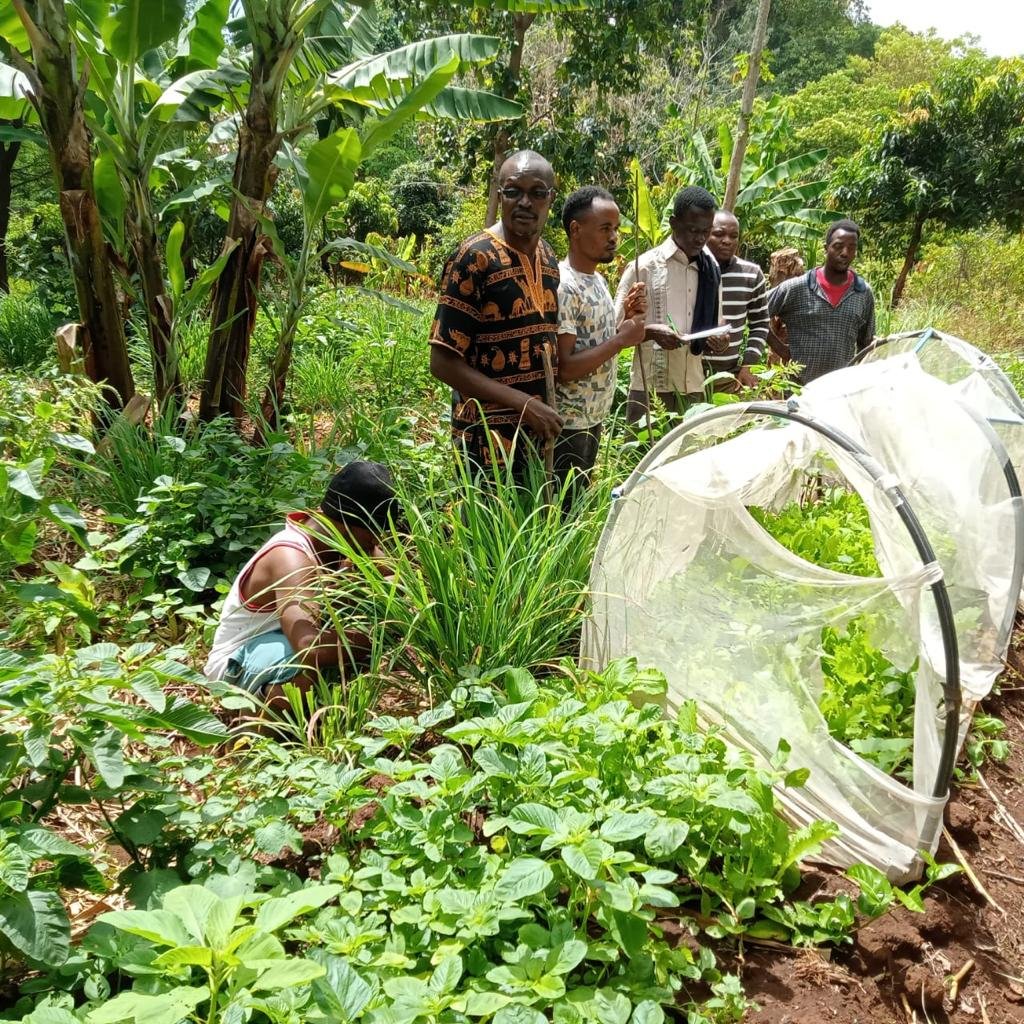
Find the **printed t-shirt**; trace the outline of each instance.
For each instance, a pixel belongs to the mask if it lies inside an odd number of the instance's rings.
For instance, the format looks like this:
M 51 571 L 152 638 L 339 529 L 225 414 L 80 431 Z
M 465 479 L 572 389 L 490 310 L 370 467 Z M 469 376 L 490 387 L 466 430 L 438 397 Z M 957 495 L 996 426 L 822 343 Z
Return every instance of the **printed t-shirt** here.
M 458 353 L 468 365 L 499 382 L 545 401 L 545 376 L 541 353 L 547 347 L 553 366 L 557 366 L 556 326 L 557 320 L 558 263 L 549 244 L 541 239 L 533 258 L 521 253 L 486 229 L 465 240 L 447 262 L 440 282 L 440 296 L 429 341 Z M 455 442 L 461 443 L 485 465 L 490 463 L 490 452 L 480 429 L 481 411 L 491 432 L 509 441 L 518 429 L 531 436 L 518 411 L 495 403 L 466 399 L 454 389 L 452 395 L 452 431 Z
M 614 301 L 604 278 L 600 273 L 584 274 L 574 269 L 567 259 L 559 263 L 560 281 L 558 292 L 558 334 L 575 334 L 574 352 L 584 351 L 607 341 L 615 335 L 617 320 Z M 610 412 L 614 396 L 616 361 L 614 356 L 585 377 L 557 385 L 558 410 L 566 429 L 584 429 L 602 423 Z

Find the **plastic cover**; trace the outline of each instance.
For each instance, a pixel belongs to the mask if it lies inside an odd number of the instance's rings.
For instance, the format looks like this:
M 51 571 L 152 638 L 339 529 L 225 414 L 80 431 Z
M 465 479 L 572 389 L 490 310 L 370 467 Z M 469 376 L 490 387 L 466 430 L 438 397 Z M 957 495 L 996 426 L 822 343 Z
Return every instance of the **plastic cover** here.
M 786 767 L 811 770 L 805 787 L 779 790 L 780 803 L 798 824 L 825 817 L 840 825 L 840 835 L 823 849 L 822 858 L 837 865 L 870 862 L 898 882 L 921 874 L 920 849 L 935 851 L 945 798 L 933 796 L 945 723 L 941 683 L 945 674 L 942 636 L 929 586 L 943 574 L 956 610 L 966 690 L 974 699 L 986 693 L 999 667 L 1007 605 L 1015 580 L 1012 565 L 1021 510 L 1008 494 L 997 454 L 974 416 L 951 400 L 949 389 L 906 357 L 827 374 L 806 388 L 798 409 L 840 428 L 875 457 L 864 462 L 813 429 L 794 422 L 747 415 L 741 405 L 724 417 L 690 420 L 664 439 L 626 483 L 602 537 L 591 577 L 592 613 L 584 632 L 583 661 L 599 668 L 615 657 L 630 656 L 666 672 L 669 711 L 690 699 L 735 742 L 767 762 L 784 739 L 792 747 Z M 870 640 L 902 671 L 917 665 L 912 787 L 889 777 L 832 738 L 817 705 L 823 684 L 820 659 L 822 626 L 841 626 L 857 615 L 870 631 Z M 751 504 L 776 510 L 797 499 L 809 473 L 816 472 L 844 482 L 860 494 L 868 509 L 882 577 L 868 579 L 836 573 L 805 562 L 775 541 L 746 510 Z M 891 487 L 897 481 L 933 539 L 938 564 L 924 565 L 893 503 Z
M 928 328 L 924 330 L 881 340 L 866 352 L 863 358 L 864 363 L 910 356 L 930 375 L 949 384 L 958 399 L 986 420 L 1006 449 L 1020 484 L 1024 485 L 1024 403 L 1005 373 L 991 357 L 963 339 Z

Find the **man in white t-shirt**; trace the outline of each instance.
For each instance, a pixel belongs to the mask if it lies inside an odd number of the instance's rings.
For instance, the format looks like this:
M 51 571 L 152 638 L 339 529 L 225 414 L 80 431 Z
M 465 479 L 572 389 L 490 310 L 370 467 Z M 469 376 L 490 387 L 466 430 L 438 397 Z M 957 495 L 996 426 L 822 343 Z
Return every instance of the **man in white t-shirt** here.
M 638 282 L 625 297 L 621 323 L 606 281 L 596 267 L 613 259 L 617 250 L 620 216 L 614 197 L 606 190 L 596 186 L 586 186 L 568 195 L 563 206 L 562 221 L 569 240 L 569 256 L 559 264 L 560 282 L 558 293 L 558 368 L 557 407 L 564 424 L 555 444 L 554 469 L 561 485 L 573 474 L 575 481 L 567 493 L 566 505 L 587 482 L 596 459 L 603 424 L 612 406 L 616 381 L 616 358 L 620 352 L 644 340 L 646 304 L 644 284 Z

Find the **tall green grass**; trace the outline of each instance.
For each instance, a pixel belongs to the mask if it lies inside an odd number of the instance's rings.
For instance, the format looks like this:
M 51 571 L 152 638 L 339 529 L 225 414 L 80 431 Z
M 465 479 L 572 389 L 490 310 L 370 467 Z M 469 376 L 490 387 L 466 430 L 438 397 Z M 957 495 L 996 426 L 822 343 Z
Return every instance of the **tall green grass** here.
M 186 440 L 181 436 L 180 409 L 174 402 L 168 402 L 153 417 L 152 422 L 138 425 L 116 420 L 92 459 L 90 470 L 80 481 L 80 497 L 110 514 L 131 517 L 136 512 L 139 498 L 148 492 L 159 477 L 176 475 L 187 446 Z
M 295 408 L 311 411 L 342 412 L 352 404 L 371 400 L 376 408 L 415 408 L 439 395 L 444 390 L 429 373 L 426 340 L 429 327 L 429 303 L 389 305 L 375 296 L 348 289 L 319 297 L 298 337 L 290 385 L 290 397 Z
M 0 366 L 9 369 L 35 369 L 48 362 L 55 361 L 54 318 L 45 305 L 32 290 L 16 285 L 9 295 L 0 293 Z
M 879 335 L 930 327 L 961 337 L 988 352 L 1009 352 L 1024 348 L 1024 235 L 991 230 L 947 234 L 922 248 L 917 265 L 910 277 L 899 309 L 889 310 L 889 298 L 898 263 L 866 259 L 858 268 L 875 287 Z
M 341 612 L 345 622 L 385 639 L 395 677 L 415 681 L 434 700 L 448 696 L 462 680 L 510 665 L 534 670 L 576 651 L 592 557 L 607 512 L 609 482 L 592 487 L 569 517 L 562 515 L 558 493 L 545 500 L 543 490 L 518 487 L 506 475 L 479 487 L 460 464 L 433 475 L 418 494 L 399 484 L 409 531 L 388 537 L 388 559 L 380 564 L 338 542 L 353 563 L 356 571 L 336 575 L 327 585 L 324 601 Z

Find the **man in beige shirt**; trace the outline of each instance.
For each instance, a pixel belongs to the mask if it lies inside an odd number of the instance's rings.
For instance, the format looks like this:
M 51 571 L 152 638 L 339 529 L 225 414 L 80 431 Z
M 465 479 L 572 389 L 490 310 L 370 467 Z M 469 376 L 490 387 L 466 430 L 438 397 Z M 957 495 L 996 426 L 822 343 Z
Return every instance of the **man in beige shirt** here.
M 683 189 L 674 199 L 670 238 L 639 257 L 639 281 L 645 284 L 648 298 L 646 340 L 634 349 L 626 420 L 637 423 L 644 415 L 653 391 L 669 410 L 680 412 L 688 405 L 703 399 L 705 373 L 702 357 L 707 341 L 718 345 L 718 339 L 706 339 L 689 343 L 681 341 L 680 335 L 713 327 L 721 322 L 720 273 L 717 262 L 705 249 L 717 209 L 714 198 L 705 189 L 693 186 Z M 620 281 L 616 298 L 617 313 L 621 320 L 626 295 L 638 279 L 634 263 L 629 263 Z

